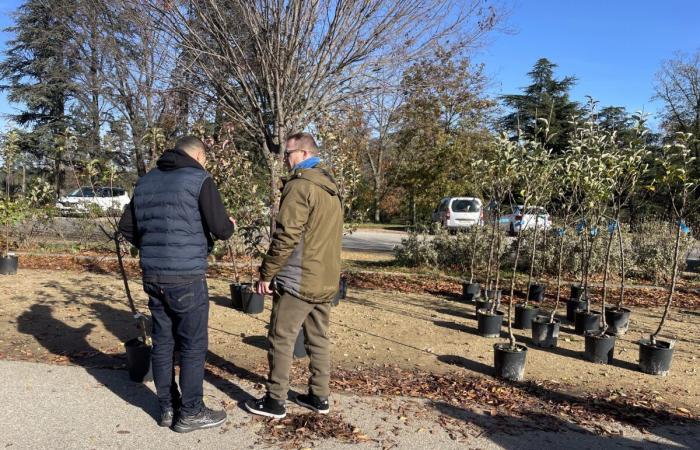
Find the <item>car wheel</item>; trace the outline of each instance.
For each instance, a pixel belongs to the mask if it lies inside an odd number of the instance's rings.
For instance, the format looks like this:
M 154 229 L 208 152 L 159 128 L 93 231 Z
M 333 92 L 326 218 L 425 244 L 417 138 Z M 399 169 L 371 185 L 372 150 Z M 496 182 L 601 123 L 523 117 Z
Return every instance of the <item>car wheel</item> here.
M 513 223 L 510 224 L 510 229 L 509 231 L 511 236 L 515 236 L 515 231 Z

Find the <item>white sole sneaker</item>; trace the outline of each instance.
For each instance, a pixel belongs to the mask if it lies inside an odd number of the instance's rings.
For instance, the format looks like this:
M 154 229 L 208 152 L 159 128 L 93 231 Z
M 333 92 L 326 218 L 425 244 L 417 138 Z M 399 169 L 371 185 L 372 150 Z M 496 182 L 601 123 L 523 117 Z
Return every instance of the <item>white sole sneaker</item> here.
M 246 402 L 245 406 L 246 408 L 250 413 L 258 415 L 277 419 L 281 419 L 285 417 L 286 417 L 286 412 L 285 412 L 281 414 L 276 414 L 253 408 L 251 408 Z
M 307 408 L 311 410 L 316 413 L 326 415 L 324 414 L 329 414 L 329 408 L 327 409 L 317 409 L 317 408 L 298 399 L 296 399 L 296 403 L 300 406 Z

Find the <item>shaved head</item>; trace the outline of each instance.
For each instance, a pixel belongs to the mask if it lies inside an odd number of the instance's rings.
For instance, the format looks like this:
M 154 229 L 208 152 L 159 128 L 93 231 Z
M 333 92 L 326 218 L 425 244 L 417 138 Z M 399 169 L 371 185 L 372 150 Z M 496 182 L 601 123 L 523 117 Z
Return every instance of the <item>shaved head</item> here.
M 179 149 L 184 151 L 190 156 L 194 157 L 201 152 L 205 152 L 206 148 L 203 142 L 195 136 L 189 135 L 180 138 L 176 141 L 175 145 L 175 149 Z

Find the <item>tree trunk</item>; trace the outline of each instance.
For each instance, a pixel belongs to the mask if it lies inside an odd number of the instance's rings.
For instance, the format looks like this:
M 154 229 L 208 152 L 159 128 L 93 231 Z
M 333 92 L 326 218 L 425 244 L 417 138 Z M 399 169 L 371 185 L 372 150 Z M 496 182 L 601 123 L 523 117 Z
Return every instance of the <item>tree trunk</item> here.
M 558 258 L 558 265 L 557 288 L 556 299 L 555 304 L 550 316 L 550 323 L 553 323 L 556 312 L 560 301 L 561 289 L 562 267 L 563 254 L 564 242 L 564 236 L 562 235 L 560 239 L 559 253 Z
M 374 223 L 379 223 L 381 219 L 380 210 L 381 195 L 380 188 L 381 182 L 378 176 L 373 176 L 374 184 L 374 191 L 373 200 L 374 206 L 373 204 L 374 210 Z
M 518 233 L 516 246 L 516 250 L 514 263 L 512 272 L 511 281 L 509 301 L 508 308 L 508 329 L 510 348 L 515 350 L 515 345 L 516 343 L 512 327 L 512 310 L 517 266 L 519 258 L 522 238 L 521 237 L 522 233 Z
M 470 279 L 469 283 L 472 284 L 474 280 L 474 265 L 476 249 L 477 237 L 478 229 L 474 228 L 471 246 L 472 252 L 471 251 L 470 266 Z M 475 228 L 479 225 L 474 225 Z
M 584 274 L 583 291 L 584 293 L 588 292 L 589 269 L 590 265 L 590 261 L 594 244 L 594 238 L 585 238 L 588 242 L 588 248 L 586 258 L 585 270 Z M 591 303 L 589 299 L 587 302 L 587 312 L 590 313 L 591 311 Z
M 491 290 L 491 278 L 493 259 L 494 245 L 496 233 L 496 223 L 495 219 L 492 223 L 490 240 L 489 247 L 489 256 L 487 270 L 486 283 L 487 289 Z
M 621 268 L 621 272 L 620 293 L 617 304 L 618 309 L 622 307 L 624 301 L 625 281 L 626 274 L 625 261 L 625 254 L 624 250 L 622 233 L 618 215 L 617 221 L 619 248 L 620 252 Z
M 673 260 L 673 271 L 671 288 L 668 295 L 664 311 L 658 327 L 654 333 L 650 335 L 650 340 L 652 345 L 656 345 L 656 338 L 662 329 L 662 328 L 665 323 L 673 298 L 676 286 L 678 270 L 678 258 L 680 245 L 681 227 L 681 221 L 679 218 L 676 233 L 676 239 Z
M 536 257 L 536 246 L 538 230 L 537 231 L 538 217 L 536 217 L 535 229 L 533 235 L 533 242 L 531 250 L 530 267 L 529 275 L 528 280 L 526 294 L 525 306 L 528 306 L 529 302 L 529 293 L 534 270 L 535 261 Z
M 603 290 L 601 307 L 602 323 L 603 331 L 605 331 L 607 327 L 605 316 L 605 308 L 607 296 L 607 291 L 609 275 L 609 264 L 612 246 L 613 241 L 614 237 L 614 230 L 608 234 L 610 234 L 608 241 L 606 250 L 606 254 L 604 266 L 604 271 Z

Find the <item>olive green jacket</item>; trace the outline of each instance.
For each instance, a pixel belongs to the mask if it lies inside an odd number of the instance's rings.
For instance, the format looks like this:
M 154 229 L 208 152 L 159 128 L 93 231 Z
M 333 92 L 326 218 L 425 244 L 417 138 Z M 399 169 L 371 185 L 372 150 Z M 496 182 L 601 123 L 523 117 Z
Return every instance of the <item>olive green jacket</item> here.
M 329 170 L 320 164 L 313 168 L 296 170 L 283 180 L 283 184 L 279 212 L 276 219 L 276 229 L 273 234 L 270 246 L 260 268 L 261 281 L 271 281 L 274 277 L 278 289 L 311 303 L 321 303 L 330 302 L 335 296 L 339 287 L 342 236 L 343 230 L 343 209 L 337 186 Z

